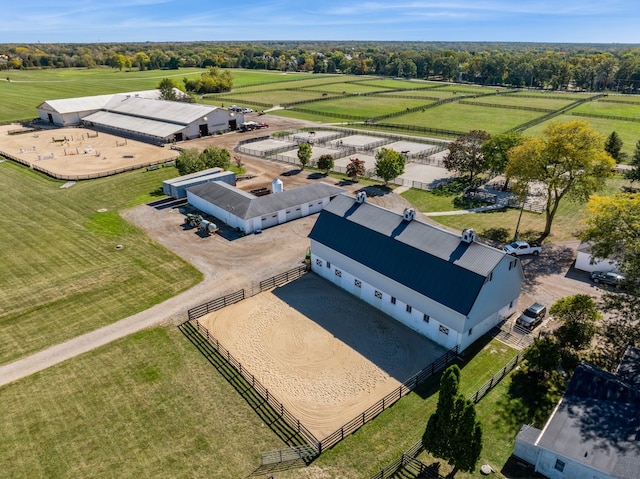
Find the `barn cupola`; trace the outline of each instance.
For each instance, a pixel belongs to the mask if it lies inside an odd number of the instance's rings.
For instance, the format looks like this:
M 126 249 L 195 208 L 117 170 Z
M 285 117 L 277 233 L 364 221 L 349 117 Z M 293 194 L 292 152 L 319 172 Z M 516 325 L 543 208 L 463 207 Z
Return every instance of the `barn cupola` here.
M 476 238 L 476 233 L 474 229 L 465 229 L 462 231 L 461 240 L 466 243 L 472 243 Z

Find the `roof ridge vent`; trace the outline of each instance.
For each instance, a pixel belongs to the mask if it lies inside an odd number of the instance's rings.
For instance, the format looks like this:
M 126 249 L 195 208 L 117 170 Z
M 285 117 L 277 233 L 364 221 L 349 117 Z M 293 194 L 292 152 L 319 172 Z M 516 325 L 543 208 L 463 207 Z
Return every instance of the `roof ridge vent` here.
M 366 199 L 367 195 L 365 191 L 360 191 L 356 193 L 356 202 L 361 204 L 366 202 Z
M 416 214 L 415 209 L 411 208 L 405 208 L 403 214 L 403 220 L 409 222 L 415 219 Z
M 469 228 L 462 230 L 461 240 L 466 243 L 472 243 L 476 238 L 476 233 L 474 229 Z

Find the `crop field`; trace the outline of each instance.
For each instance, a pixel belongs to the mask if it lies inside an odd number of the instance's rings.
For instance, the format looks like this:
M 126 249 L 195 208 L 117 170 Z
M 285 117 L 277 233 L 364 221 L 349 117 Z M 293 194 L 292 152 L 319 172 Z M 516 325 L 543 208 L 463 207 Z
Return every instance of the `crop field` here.
M 174 168 L 165 168 L 149 172 L 142 170 L 102 179 L 78 183 L 67 189 L 59 188 L 64 182 L 52 180 L 23 167 L 8 161 L 0 164 L 3 188 L 0 192 L 0 223 L 2 231 L 0 254 L 0 363 L 5 363 L 103 326 L 143 310 L 186 289 L 200 281 L 201 275 L 196 269 L 151 240 L 143 233 L 125 222 L 117 213 L 121 209 L 152 200 L 162 180 L 177 175 Z M 116 244 L 123 244 L 123 250 L 116 250 Z
M 541 113 L 522 110 L 508 110 L 497 108 L 489 108 L 471 105 L 464 105 L 452 103 L 447 103 L 424 111 L 411 113 L 384 121 L 395 124 L 416 125 L 462 132 L 479 129 L 484 130 L 492 134 L 502 133 L 542 115 Z

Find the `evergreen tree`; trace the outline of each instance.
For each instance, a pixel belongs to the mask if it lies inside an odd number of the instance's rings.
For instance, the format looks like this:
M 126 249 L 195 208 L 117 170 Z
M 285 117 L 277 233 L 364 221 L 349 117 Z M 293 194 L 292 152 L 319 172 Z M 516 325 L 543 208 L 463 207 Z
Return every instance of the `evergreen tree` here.
M 615 130 L 613 131 L 606 140 L 605 143 L 604 150 L 618 163 L 622 160 L 621 151 L 623 143 L 620 137 Z
M 630 180 L 631 182 L 640 181 L 640 139 L 637 142 L 631 162 L 632 169 L 626 173 L 626 178 Z
M 447 461 L 453 468 L 448 477 L 454 477 L 458 470 L 469 472 L 474 470 L 479 458 L 482 448 L 482 429 L 480 423 L 476 420 L 475 405 L 459 393 L 460 370 L 457 365 L 452 365 L 443 372 L 440 384 L 440 389 L 436 411 L 429 419 L 422 440 L 423 447 L 430 453 Z

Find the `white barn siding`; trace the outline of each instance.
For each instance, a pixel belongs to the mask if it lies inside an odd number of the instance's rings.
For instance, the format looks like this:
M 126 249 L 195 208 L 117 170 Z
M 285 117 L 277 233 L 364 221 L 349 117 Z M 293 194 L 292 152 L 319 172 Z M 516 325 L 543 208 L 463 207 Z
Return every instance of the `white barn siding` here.
M 363 266 L 323 246 L 312 240 L 311 268 L 314 272 L 366 302 L 408 327 L 449 349 L 458 344 L 463 335 L 451 325 L 463 326 L 465 318 L 457 313 Z M 360 288 L 355 285 L 356 279 L 360 282 Z M 395 297 L 395 305 L 390 299 Z M 411 307 L 411 311 L 407 311 L 407 306 Z M 338 269 L 339 275 L 335 274 Z

